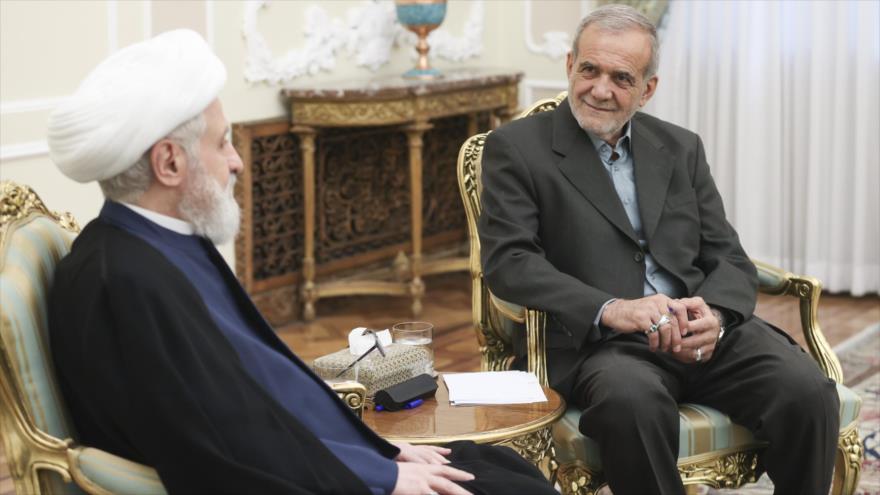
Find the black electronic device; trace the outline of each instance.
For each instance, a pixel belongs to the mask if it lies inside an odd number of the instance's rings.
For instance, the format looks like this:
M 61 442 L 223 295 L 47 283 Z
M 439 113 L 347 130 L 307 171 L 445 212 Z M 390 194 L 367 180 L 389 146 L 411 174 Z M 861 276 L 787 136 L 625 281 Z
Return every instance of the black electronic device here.
M 429 398 L 434 396 L 438 386 L 435 379 L 431 376 L 427 374 L 421 374 L 407 380 L 398 384 L 376 392 L 374 399 L 375 404 L 385 410 L 390 411 L 394 411 L 403 409 L 416 400 Z

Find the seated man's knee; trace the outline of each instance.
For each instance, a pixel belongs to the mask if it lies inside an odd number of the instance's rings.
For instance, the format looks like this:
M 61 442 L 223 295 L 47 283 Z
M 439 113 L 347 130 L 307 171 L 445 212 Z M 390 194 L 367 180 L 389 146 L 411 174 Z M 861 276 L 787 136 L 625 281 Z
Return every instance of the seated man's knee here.
M 580 427 L 582 431 L 592 437 L 605 434 L 615 436 L 631 434 L 636 431 L 645 434 L 649 431 L 672 433 L 677 432 L 679 419 L 677 403 L 658 379 L 654 377 L 640 378 L 629 376 L 612 379 L 606 384 L 588 391 L 583 410 Z
M 818 369 L 805 372 L 794 370 L 781 376 L 779 380 L 775 380 L 775 390 L 771 397 L 776 397 L 773 401 L 777 414 L 782 421 L 790 422 L 794 421 L 832 424 L 836 425 L 839 421 L 839 398 L 835 383 L 831 380 L 824 377 Z

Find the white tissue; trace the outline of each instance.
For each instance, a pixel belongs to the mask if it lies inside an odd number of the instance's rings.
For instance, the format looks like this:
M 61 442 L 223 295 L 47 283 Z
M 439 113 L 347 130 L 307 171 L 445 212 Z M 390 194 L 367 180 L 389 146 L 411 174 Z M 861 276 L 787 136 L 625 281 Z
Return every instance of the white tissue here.
M 366 327 L 358 327 L 350 331 L 348 338 L 349 346 L 349 352 L 355 356 L 359 356 L 368 351 L 375 343 L 375 339 L 372 334 L 362 335 Z M 380 343 L 384 346 L 388 346 L 392 344 L 392 336 L 386 328 L 385 330 L 375 332 L 378 337 Z

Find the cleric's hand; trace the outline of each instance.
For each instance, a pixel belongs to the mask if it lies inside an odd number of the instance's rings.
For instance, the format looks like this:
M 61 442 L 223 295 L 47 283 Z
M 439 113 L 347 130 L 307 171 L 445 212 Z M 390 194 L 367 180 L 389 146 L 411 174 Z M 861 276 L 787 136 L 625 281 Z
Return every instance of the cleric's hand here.
M 447 464 L 450 462 L 445 456 L 451 454 L 451 449 L 428 445 L 414 445 L 404 442 L 392 442 L 392 444 L 399 448 L 400 452 L 395 460 L 401 462 L 408 462 L 426 464 Z
M 617 299 L 606 306 L 601 318 L 601 323 L 622 333 L 645 332 L 648 336 L 649 343 L 651 350 L 656 350 L 678 352 L 681 348 L 681 337 L 689 331 L 689 325 L 686 306 L 680 302 L 662 294 L 654 295 L 633 300 Z M 659 323 L 664 314 L 668 314 L 669 322 L 660 326 L 656 332 L 648 332 L 652 325 Z

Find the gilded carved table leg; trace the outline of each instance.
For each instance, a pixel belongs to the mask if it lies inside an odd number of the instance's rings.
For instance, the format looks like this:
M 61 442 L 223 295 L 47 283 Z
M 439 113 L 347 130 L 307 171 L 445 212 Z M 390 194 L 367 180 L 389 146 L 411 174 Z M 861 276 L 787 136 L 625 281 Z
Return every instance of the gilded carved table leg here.
M 423 165 L 423 134 L 434 126 L 425 121 L 418 121 L 405 128 L 408 140 L 409 154 L 410 185 L 411 203 L 412 277 L 410 291 L 413 298 L 412 311 L 414 318 L 421 314 L 422 306 L 421 300 L 424 294 L 424 284 L 421 278 L 422 260 L 422 221 L 423 199 L 422 181 Z
M 290 130 L 299 136 L 303 165 L 303 192 L 304 212 L 303 275 L 303 283 L 301 289 L 301 295 L 304 303 L 303 318 L 307 321 L 315 319 L 315 306 L 318 296 L 314 281 L 315 277 L 315 261 L 314 257 L 315 243 L 315 221 L 316 209 L 315 190 L 316 186 L 315 171 L 315 140 L 316 132 L 314 128 L 306 126 L 294 126 Z
M 555 451 L 552 438 L 551 428 L 548 427 L 523 435 L 518 436 L 498 444 L 509 447 L 518 453 L 525 459 L 535 465 L 551 482 L 555 482 L 558 466 L 556 460 Z

